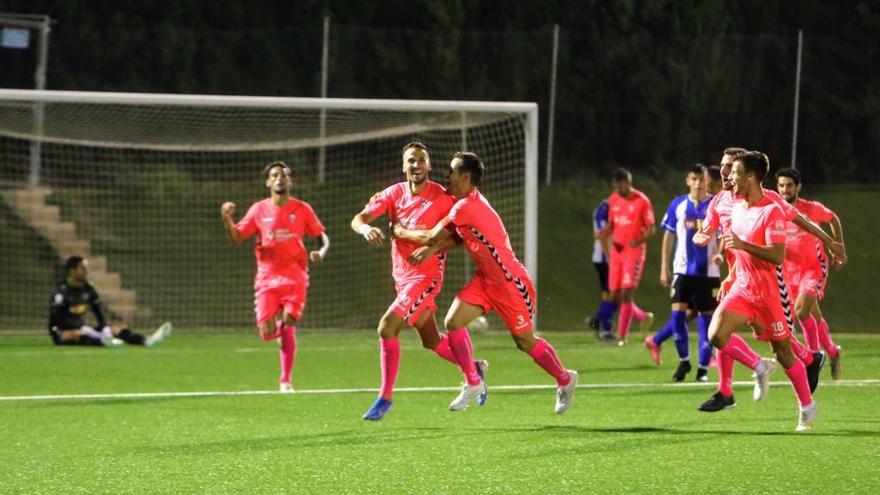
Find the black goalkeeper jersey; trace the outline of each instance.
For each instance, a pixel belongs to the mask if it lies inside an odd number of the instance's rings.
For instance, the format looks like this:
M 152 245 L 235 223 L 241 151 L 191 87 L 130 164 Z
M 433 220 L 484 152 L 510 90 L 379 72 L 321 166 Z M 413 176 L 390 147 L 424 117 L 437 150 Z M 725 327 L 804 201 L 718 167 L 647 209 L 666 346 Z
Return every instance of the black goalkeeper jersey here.
M 53 331 L 78 329 L 85 325 L 84 315 L 91 309 L 96 321 L 96 329 L 100 330 L 107 324 L 100 305 L 98 293 L 93 286 L 86 282 L 83 286 L 76 287 L 68 286 L 66 281 L 60 283 L 51 297 L 49 323 L 49 330 Z

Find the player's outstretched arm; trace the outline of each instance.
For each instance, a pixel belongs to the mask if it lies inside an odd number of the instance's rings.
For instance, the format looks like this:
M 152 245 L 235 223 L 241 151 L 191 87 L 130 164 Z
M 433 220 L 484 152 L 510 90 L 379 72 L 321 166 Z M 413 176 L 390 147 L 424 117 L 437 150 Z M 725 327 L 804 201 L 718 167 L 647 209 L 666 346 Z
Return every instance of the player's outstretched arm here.
M 224 202 L 221 207 L 221 214 L 228 240 L 234 245 L 240 245 L 244 239 L 237 230 L 234 223 L 233 218 L 236 208 L 235 202 Z
M 846 263 L 847 259 L 845 247 L 842 242 L 838 242 L 830 236 L 818 225 L 802 214 L 798 213 L 792 222 L 822 241 L 823 245 L 828 249 L 837 261 L 837 263 Z
M 752 255 L 776 265 L 780 264 L 784 261 L 785 253 L 785 243 L 772 244 L 765 246 L 756 245 L 742 240 L 736 235 L 731 232 L 720 237 L 726 249 L 737 249 L 745 251 Z
M 431 230 L 412 230 L 404 228 L 401 224 L 395 223 L 393 230 L 394 236 L 397 237 L 426 245 L 433 245 L 451 236 L 452 232 L 445 227 L 452 221 L 447 217 L 436 224 Z
M 359 213 L 354 216 L 350 224 L 353 231 L 361 235 L 371 246 L 379 246 L 385 241 L 385 233 L 379 228 L 369 225 L 376 217 L 371 214 L 366 208 Z
M 321 232 L 319 239 L 320 245 L 319 250 L 313 251 L 310 252 L 310 261 L 315 262 L 321 262 L 325 257 L 330 245 L 330 241 L 328 235 L 327 237 L 326 232 Z
M 416 265 L 420 264 L 438 252 L 450 249 L 461 243 L 461 239 L 455 235 L 451 235 L 433 245 L 423 246 L 413 251 L 408 259 L 411 264 Z

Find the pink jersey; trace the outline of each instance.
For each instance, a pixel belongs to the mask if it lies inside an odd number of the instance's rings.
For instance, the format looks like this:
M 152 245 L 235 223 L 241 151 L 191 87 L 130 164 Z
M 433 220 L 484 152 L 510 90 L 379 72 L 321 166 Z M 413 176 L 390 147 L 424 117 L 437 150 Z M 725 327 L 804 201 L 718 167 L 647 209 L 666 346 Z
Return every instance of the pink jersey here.
M 799 213 L 798 209 L 789 203 L 780 195 L 775 191 L 765 188 L 761 188 L 766 198 L 767 197 L 780 207 L 782 211 L 786 221 L 790 222 L 796 218 Z
M 255 251 L 257 262 L 257 270 L 253 288 L 258 292 L 283 285 L 308 283 L 308 254 L 303 241 L 304 234 L 314 238 L 324 232 L 324 228 L 309 204 L 293 197 L 281 206 L 275 206 L 270 198 L 252 204 L 246 215 L 234 226 L 241 236 L 247 238 L 256 234 Z
M 730 229 L 731 218 L 730 217 L 733 206 L 739 199 L 735 197 L 732 191 L 728 190 L 722 190 L 712 198 L 708 208 L 705 221 L 712 231 L 721 229 L 722 234 L 728 233 Z
M 616 192 L 612 193 L 609 198 L 609 224 L 612 231 L 612 241 L 618 251 L 628 249 L 629 241 L 641 238 L 646 228 L 655 223 L 653 208 L 650 200 L 643 192 L 633 188 L 626 199 Z
M 789 221 L 787 225 L 786 261 L 794 263 L 803 268 L 819 269 L 821 258 L 824 252 L 822 242 L 816 237 Z M 835 214 L 829 209 L 819 202 L 802 199 L 798 199 L 794 206 L 803 216 L 818 224 L 831 222 Z
M 454 224 L 457 232 L 464 242 L 477 266 L 477 275 L 495 281 L 512 281 L 516 278 L 529 279 L 526 269 L 516 257 L 511 246 L 509 237 L 500 217 L 481 193 L 476 189 L 455 203 L 448 215 Z
M 784 244 L 786 240 L 786 219 L 778 205 L 766 196 L 754 206 L 749 206 L 745 200 L 736 202 L 731 212 L 731 232 L 746 242 L 760 246 L 768 246 L 774 244 Z M 781 267 L 741 250 L 732 250 L 736 260 L 736 273 L 735 288 L 753 304 L 765 304 L 769 301 L 778 300 L 782 276 Z
M 424 190 L 413 197 L 408 183 L 404 182 L 392 185 L 384 190 L 365 206 L 372 216 L 387 215 L 391 223 L 399 222 L 407 230 L 429 230 L 446 217 L 455 201 L 447 194 L 444 188 L 435 182 L 428 181 Z M 406 239 L 392 238 L 392 249 L 393 277 L 398 282 L 414 277 L 442 277 L 445 253 L 439 253 L 418 265 L 413 265 L 407 261 L 412 252 L 422 246 L 417 243 Z

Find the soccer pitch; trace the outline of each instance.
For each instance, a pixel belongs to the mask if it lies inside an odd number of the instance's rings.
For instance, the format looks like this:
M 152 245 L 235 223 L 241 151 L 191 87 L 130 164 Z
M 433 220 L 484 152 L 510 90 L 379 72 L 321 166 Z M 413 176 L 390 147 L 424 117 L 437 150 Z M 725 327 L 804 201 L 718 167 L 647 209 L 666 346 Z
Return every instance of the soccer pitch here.
M 748 493 L 791 491 L 815 493 L 878 493 L 880 485 L 880 339 L 869 336 L 836 336 L 844 347 L 843 380 L 833 383 L 825 369 L 816 397 L 821 412 L 814 432 L 795 434 L 796 402 L 783 373 L 777 369 L 770 394 L 763 402 L 752 402 L 748 371 L 737 366 L 736 409 L 709 414 L 695 410 L 714 391 L 712 384 L 670 383 L 676 360 L 673 345 L 663 348 L 664 366 L 653 366 L 636 333 L 633 345 L 622 348 L 600 344 L 587 332 L 545 333 L 568 367 L 579 369 L 582 378 L 571 411 L 556 417 L 552 381 L 503 334 L 474 335 L 475 356 L 491 361 L 487 405 L 452 414 L 447 408 L 461 380 L 456 368 L 423 349 L 412 332 L 402 335 L 403 356 L 393 411 L 381 422 L 366 422 L 360 417 L 373 401 L 379 380 L 378 347 L 373 332 L 301 332 L 294 381 L 298 393 L 284 396 L 276 392 L 278 360 L 275 345 L 261 343 L 253 332 L 212 334 L 181 331 L 158 348 L 55 348 L 43 334 L 0 334 L 0 417 L 4 418 L 0 453 L 0 492 L 9 493 Z M 754 348 L 768 354 L 762 343 Z

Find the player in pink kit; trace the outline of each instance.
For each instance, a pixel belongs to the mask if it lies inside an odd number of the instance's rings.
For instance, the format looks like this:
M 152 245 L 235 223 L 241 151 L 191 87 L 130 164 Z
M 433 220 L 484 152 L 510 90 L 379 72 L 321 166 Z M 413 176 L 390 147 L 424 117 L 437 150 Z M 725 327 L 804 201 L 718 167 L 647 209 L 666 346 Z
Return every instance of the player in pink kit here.
M 810 390 L 805 366 L 792 352 L 790 328 L 781 301 L 787 294 L 781 266 L 785 256 L 785 217 L 779 206 L 766 197 L 760 183 L 769 170 L 769 161 L 763 153 L 750 151 L 735 157 L 730 178 L 734 194 L 743 200 L 735 204 L 731 212 L 730 232 L 721 236 L 723 247 L 734 251 L 736 271 L 735 281 L 715 312 L 709 330 L 709 338 L 717 349 L 755 371 L 758 384 L 756 400 L 762 399 L 769 389 L 769 378 L 775 366 L 771 360 L 760 358 L 733 333 L 744 325 L 751 325 L 758 340 L 769 340 L 777 360 L 783 367 L 792 384 L 800 407 L 799 422 L 795 431 L 805 431 L 812 428 L 818 412 Z
M 446 227 L 452 223 L 477 266 L 476 274 L 457 295 L 445 317 L 445 325 L 451 336 L 453 332 L 463 331 L 466 324 L 478 316 L 492 310 L 496 311 L 509 330 L 518 348 L 529 355 L 542 369 L 555 378 L 557 385 L 556 414 L 563 414 L 571 407 L 579 373 L 565 368 L 551 345 L 544 340 L 536 337 L 532 330 L 532 320 L 537 311 L 534 287 L 525 268 L 516 257 L 501 218 L 477 188 L 484 173 L 484 165 L 475 153 L 457 152 L 451 162 L 448 191 L 458 199 L 447 217 L 429 231 L 406 233 L 417 236 L 429 245 L 415 251 L 412 256 L 414 263 L 427 259 L 443 246 L 442 241 L 453 235 Z M 463 409 L 486 388 L 474 373 L 468 373 L 467 382 L 450 406 L 453 411 Z M 467 347 L 466 354 L 458 362 L 472 363 L 471 350 Z
M 632 318 L 648 327 L 653 320 L 653 314 L 642 310 L 633 302 L 634 294 L 639 285 L 644 268 L 647 250 L 647 241 L 655 232 L 655 217 L 650 199 L 642 192 L 632 187 L 632 177 L 629 171 L 620 167 L 613 172 L 612 180 L 614 191 L 609 198 L 609 212 L 608 225 L 596 236 L 600 238 L 611 237 L 608 284 L 614 301 L 621 305 L 618 321 L 618 345 L 625 345 Z
M 409 324 L 416 328 L 425 348 L 432 350 L 440 357 L 454 364 L 458 364 L 448 336 L 439 334 L 434 316 L 437 309 L 435 299 L 441 290 L 446 256 L 444 249 L 418 265 L 411 264 L 408 259 L 413 252 L 424 244 L 400 237 L 394 237 L 391 241 L 392 270 L 397 296 L 380 320 L 377 331 L 380 339 L 380 363 L 382 382 L 379 396 L 363 417 L 367 420 L 380 420 L 391 409 L 394 384 L 398 373 L 401 352 L 398 336 L 405 325 Z M 352 229 L 362 235 L 369 244 L 376 246 L 382 245 L 386 236 L 382 230 L 368 224 L 384 214 L 392 224 L 398 224 L 408 229 L 423 230 L 433 227 L 448 214 L 454 202 L 442 186 L 428 179 L 431 165 L 427 147 L 422 142 L 411 142 L 404 146 L 402 152 L 402 168 L 407 181 L 392 185 L 374 196 L 361 212 L 354 216 L 351 222 Z M 482 375 L 488 367 L 487 361 L 479 360 L 475 363 L 477 372 Z M 470 346 L 469 337 L 466 333 L 459 338 L 464 340 L 463 345 Z M 477 399 L 481 406 L 486 399 L 485 394 Z M 450 238 L 449 245 L 454 245 L 454 241 Z M 465 374 L 470 370 L 462 369 Z
M 721 161 L 722 191 L 712 199 L 702 230 L 694 236 L 695 244 L 704 245 L 710 241 L 711 233 L 720 228 L 722 234 L 729 234 L 731 218 L 730 214 L 734 205 L 741 200 L 732 193 L 733 183 L 729 180 L 734 158 L 746 152 L 745 148 L 725 148 Z M 735 406 L 732 388 L 733 378 L 733 359 L 726 354 L 717 353 L 718 364 L 719 386 L 715 394 L 698 408 L 705 412 L 714 412 Z M 812 234 L 818 237 L 832 249 L 838 250 L 843 246 L 834 244 L 832 239 L 819 227 L 802 215 L 773 191 L 762 189 L 765 195 L 776 203 L 782 209 L 787 221 L 793 222 Z M 814 353 L 804 346 L 792 334 L 791 345 L 796 355 L 807 367 L 808 376 L 811 392 L 816 390 L 821 369 L 824 364 L 824 354 Z M 736 273 L 734 257 L 730 251 L 724 250 L 722 244 L 721 249 L 728 263 L 728 276 L 722 283 L 718 298 L 722 299 L 734 282 Z M 790 298 L 786 297 L 783 302 L 790 330 L 793 330 L 791 315 Z M 764 392 L 760 388 L 760 384 L 755 385 L 754 398 L 762 397 Z M 747 343 L 737 336 L 733 336 L 740 345 L 751 350 Z
M 232 220 L 237 206 L 229 201 L 220 206 L 227 237 L 233 245 L 240 245 L 245 239 L 256 235 L 255 246 L 257 269 L 254 284 L 256 320 L 260 338 L 265 341 L 280 339 L 280 358 L 281 372 L 279 388 L 282 393 L 293 393 L 291 377 L 296 351 L 296 324 L 301 318 L 304 309 L 309 281 L 308 262 L 322 262 L 329 247 L 329 240 L 321 223 L 309 204 L 289 195 L 293 183 L 291 169 L 281 161 L 269 164 L 262 172 L 267 176 L 265 184 L 270 191 L 270 197 L 253 204 L 242 219 L 237 223 Z M 303 240 L 305 235 L 320 238 L 321 249 L 307 253 Z
M 831 339 L 827 323 L 822 317 L 818 324 L 813 313 L 821 314 L 818 308 L 819 302 L 824 296 L 824 288 L 828 272 L 827 267 L 828 261 L 822 245 L 819 240 L 789 221 L 787 228 L 786 258 L 784 266 L 795 304 L 795 313 L 801 324 L 808 347 L 813 351 L 818 351 L 820 346 L 825 349 L 831 361 L 831 373 L 833 379 L 840 379 L 840 348 Z M 819 202 L 806 200 L 799 196 L 802 187 L 800 174 L 796 169 L 787 168 L 777 171 L 775 177 L 779 194 L 805 217 L 818 224 L 826 223 L 830 225 L 835 242 L 843 245 L 843 231 L 839 216 Z M 845 264 L 845 260 L 835 259 L 835 265 L 839 270 Z

